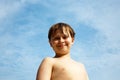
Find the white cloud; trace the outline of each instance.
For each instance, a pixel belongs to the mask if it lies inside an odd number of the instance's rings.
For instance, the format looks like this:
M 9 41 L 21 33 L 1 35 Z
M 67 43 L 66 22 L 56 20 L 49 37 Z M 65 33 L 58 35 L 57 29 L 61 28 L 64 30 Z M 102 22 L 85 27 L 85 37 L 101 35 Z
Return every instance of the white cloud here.
M 103 55 L 100 59 L 92 59 L 87 62 L 86 63 L 88 68 L 89 66 L 88 70 L 90 74 L 88 75 L 90 75 L 92 79 L 97 80 L 95 79 L 100 80 L 108 80 L 106 79 L 110 80 L 114 80 L 113 79 L 119 80 L 120 79 L 119 75 L 118 75 L 120 70 L 119 66 L 120 66 L 119 62 L 120 58 L 119 60 L 120 55 L 118 54 L 107 54 Z
M 73 18 L 78 20 L 74 20 L 79 23 L 80 22 L 82 22 L 86 24 L 90 25 L 94 28 L 99 30 L 101 32 L 106 36 L 108 36 L 109 39 L 111 36 L 111 35 L 116 38 L 119 38 L 115 35 L 119 33 L 119 28 L 120 22 L 119 24 L 120 15 L 119 17 L 120 12 L 119 7 L 119 1 L 117 0 L 104 1 L 100 0 L 101 1 L 94 1 L 96 2 L 90 1 L 79 1 L 70 5 L 66 5 L 66 8 L 63 9 L 63 11 L 67 12 L 73 15 L 74 15 L 75 18 Z
M 0 1 L 0 21 L 3 21 L 4 19 L 9 17 L 15 13 L 20 10 L 21 6 L 22 7 L 20 2 L 15 0 L 11 1 Z

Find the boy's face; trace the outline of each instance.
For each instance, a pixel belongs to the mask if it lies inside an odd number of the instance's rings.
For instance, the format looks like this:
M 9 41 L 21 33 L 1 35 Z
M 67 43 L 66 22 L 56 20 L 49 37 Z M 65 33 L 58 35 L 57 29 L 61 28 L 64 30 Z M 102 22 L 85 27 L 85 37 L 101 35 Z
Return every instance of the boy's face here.
M 75 40 L 71 37 L 70 33 L 64 32 L 66 33 L 63 33 L 59 30 L 58 29 L 54 35 L 53 34 L 50 41 L 49 41 L 51 46 L 55 52 L 55 53 L 59 55 L 63 55 L 69 53 L 70 51 L 70 49 L 74 41 Z

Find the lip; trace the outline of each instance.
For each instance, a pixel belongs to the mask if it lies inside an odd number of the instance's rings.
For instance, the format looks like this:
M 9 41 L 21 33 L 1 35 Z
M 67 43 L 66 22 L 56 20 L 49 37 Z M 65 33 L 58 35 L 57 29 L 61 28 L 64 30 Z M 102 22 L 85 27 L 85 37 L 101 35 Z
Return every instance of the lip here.
M 61 48 L 65 46 L 66 45 L 60 44 L 62 45 L 58 45 L 57 47 L 61 47 Z

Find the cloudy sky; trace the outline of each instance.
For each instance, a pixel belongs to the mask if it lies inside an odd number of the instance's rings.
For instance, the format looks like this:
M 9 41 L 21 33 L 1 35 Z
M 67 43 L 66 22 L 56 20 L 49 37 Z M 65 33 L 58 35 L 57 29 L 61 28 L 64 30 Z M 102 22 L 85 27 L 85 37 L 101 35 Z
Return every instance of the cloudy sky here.
M 70 24 L 75 31 L 76 32 L 76 36 L 74 44 L 71 51 L 71 57 L 75 60 L 84 64 L 88 73 L 90 80 L 120 80 L 120 35 L 120 8 L 120 0 L 0 0 L 0 80 L 35 80 L 37 70 L 43 58 L 50 56 L 50 57 L 54 56 L 54 52 L 53 51 L 49 45 L 47 36 L 50 26 L 58 22 L 64 22 Z

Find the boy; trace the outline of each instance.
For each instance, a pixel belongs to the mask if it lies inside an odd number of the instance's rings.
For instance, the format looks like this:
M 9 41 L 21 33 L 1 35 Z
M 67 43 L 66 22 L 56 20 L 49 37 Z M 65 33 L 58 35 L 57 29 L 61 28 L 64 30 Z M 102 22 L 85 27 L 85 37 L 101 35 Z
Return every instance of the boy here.
M 49 42 L 55 53 L 55 56 L 52 58 L 48 57 L 43 60 L 38 70 L 38 71 L 37 75 L 36 80 L 88 80 L 88 77 L 84 67 L 83 64 L 76 62 L 75 61 L 71 59 L 70 54 L 70 49 L 74 42 L 75 33 L 73 29 L 68 24 L 64 23 L 56 23 L 58 24 L 54 24 L 50 29 L 48 35 Z

